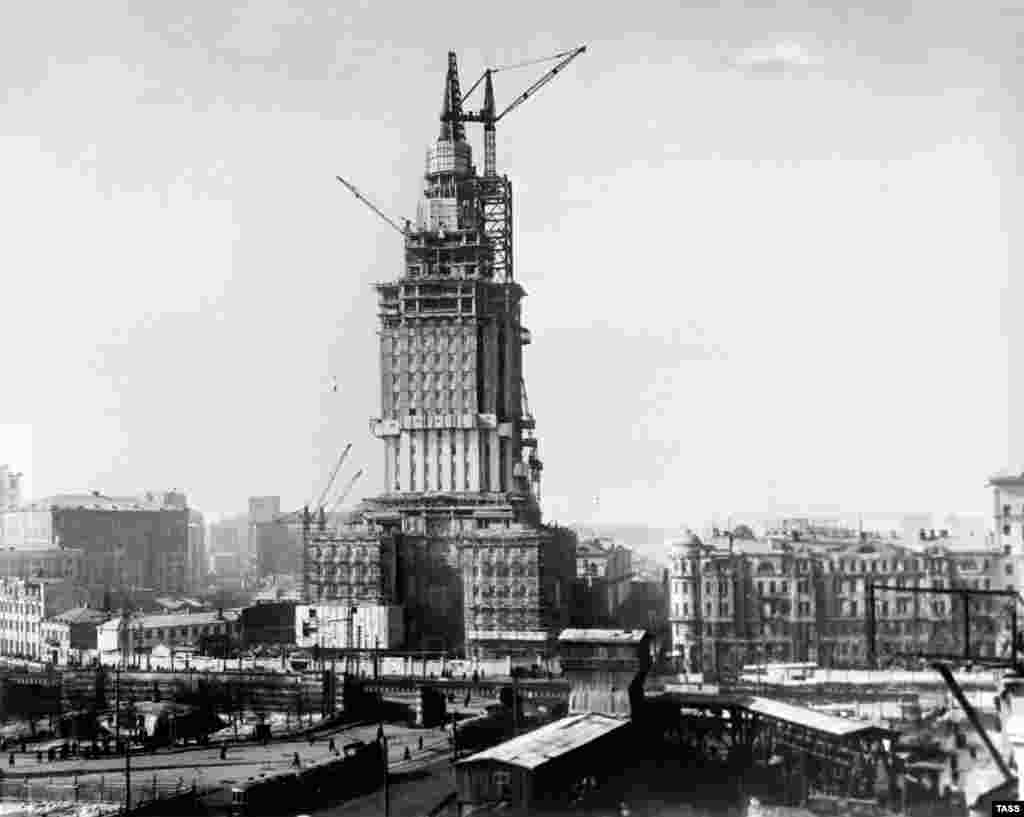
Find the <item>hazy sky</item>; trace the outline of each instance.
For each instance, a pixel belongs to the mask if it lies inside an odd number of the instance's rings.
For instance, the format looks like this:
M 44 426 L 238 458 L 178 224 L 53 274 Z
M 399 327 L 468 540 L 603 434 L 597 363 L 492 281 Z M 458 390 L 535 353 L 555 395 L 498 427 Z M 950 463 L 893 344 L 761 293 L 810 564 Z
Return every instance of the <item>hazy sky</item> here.
M 401 270 L 401 239 L 333 180 L 341 172 L 397 217 L 414 215 L 426 146 L 435 138 L 447 50 L 458 51 L 465 88 L 486 65 L 506 65 L 587 43 L 589 52 L 498 127 L 499 165 L 515 182 L 517 277 L 527 290 L 527 383 L 541 438 L 545 508 L 557 521 L 697 523 L 712 513 L 832 505 L 848 509 L 986 510 L 988 474 L 1024 458 L 1024 435 L 1008 430 L 1008 417 L 1024 408 L 1020 379 L 1008 386 L 1011 361 L 1021 368 L 1024 285 L 1010 286 L 1010 265 L 1020 268 L 1022 81 L 1017 58 L 1024 13 L 984 2 L 882 0 L 867 12 L 824 3 L 250 3 L 37 3 L 8 5 L 0 14 L 0 220 L 0 303 L 6 346 L 0 401 L 0 459 L 28 472 L 34 495 L 93 488 L 112 494 L 157 487 L 185 489 L 194 505 L 215 513 L 242 510 L 251 494 L 281 494 L 289 507 L 310 499 L 346 441 L 355 442 L 345 476 L 364 466 L 363 497 L 383 488 L 381 454 L 366 422 L 378 410 L 374 283 Z M 544 69 L 535 67 L 496 75 L 498 101 L 508 101 Z

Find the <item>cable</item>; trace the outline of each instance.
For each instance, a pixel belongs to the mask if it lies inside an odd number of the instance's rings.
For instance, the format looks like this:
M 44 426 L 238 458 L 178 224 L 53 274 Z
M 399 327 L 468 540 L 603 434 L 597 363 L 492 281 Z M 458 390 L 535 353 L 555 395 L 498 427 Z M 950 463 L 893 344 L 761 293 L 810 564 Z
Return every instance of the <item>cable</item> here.
M 573 53 L 573 50 L 568 50 L 551 56 L 500 67 L 491 69 L 492 73 L 496 73 L 500 71 L 504 71 L 517 69 L 547 62 L 551 62 L 569 55 Z

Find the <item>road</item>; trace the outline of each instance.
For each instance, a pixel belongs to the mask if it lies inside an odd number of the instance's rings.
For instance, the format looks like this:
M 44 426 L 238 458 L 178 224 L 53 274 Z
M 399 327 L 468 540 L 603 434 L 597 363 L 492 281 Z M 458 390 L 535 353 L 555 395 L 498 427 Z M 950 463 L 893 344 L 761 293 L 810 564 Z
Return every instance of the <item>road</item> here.
M 229 786 L 252 777 L 289 769 L 297 753 L 303 766 L 313 762 L 321 762 L 330 758 L 329 741 L 332 736 L 339 750 L 348 742 L 358 740 L 369 742 L 376 739 L 378 727 L 375 723 L 346 728 L 328 736 L 318 736 L 313 745 L 307 740 L 274 741 L 266 746 L 255 743 L 229 746 L 226 759 L 221 760 L 219 747 L 192 748 L 133 755 L 131 761 L 133 791 L 151 786 L 155 774 L 162 783 L 180 781 L 187 787 L 194 782 L 200 786 Z M 33 755 L 18 753 L 15 767 L 3 766 L 4 777 L 13 778 L 60 778 L 77 777 L 80 783 L 102 778 L 107 785 L 123 786 L 124 757 L 113 756 L 86 760 L 77 757 L 63 761 L 37 763 Z M 447 755 L 450 750 L 447 734 L 436 729 L 418 729 L 387 723 L 384 728 L 389 744 L 389 759 L 396 772 L 408 772 Z M 411 760 L 404 760 L 408 748 Z
M 389 799 L 389 817 L 425 817 L 437 804 L 455 790 L 454 775 L 446 742 L 443 751 L 425 751 L 418 757 L 414 756 L 412 760 L 395 764 L 390 772 Z M 326 806 L 309 813 L 311 817 L 378 817 L 384 813 L 384 790 L 379 791 L 350 800 Z

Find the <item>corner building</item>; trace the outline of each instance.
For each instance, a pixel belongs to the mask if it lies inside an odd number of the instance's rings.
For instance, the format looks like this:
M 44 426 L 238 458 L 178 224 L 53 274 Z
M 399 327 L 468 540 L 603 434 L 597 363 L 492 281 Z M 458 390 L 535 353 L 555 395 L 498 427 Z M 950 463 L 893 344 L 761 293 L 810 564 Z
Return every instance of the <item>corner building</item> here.
M 473 656 L 546 653 L 567 621 L 568 598 L 574 573 L 574 534 L 542 525 L 538 498 L 542 466 L 534 437 L 535 421 L 527 409 L 522 350 L 531 338 L 521 319 L 524 291 L 513 276 L 511 183 L 491 170 L 479 175 L 467 140 L 455 55 L 450 53 L 438 138 L 426 155 L 424 191 L 415 223 L 405 225 L 404 268 L 396 280 L 378 284 L 380 332 L 381 415 L 370 422 L 384 449 L 385 494 L 364 502 L 346 531 L 306 536 L 307 597 L 312 601 L 360 598 L 359 590 L 348 585 L 367 575 L 385 583 L 373 593 L 404 607 L 406 648 L 456 650 Z M 357 553 L 377 555 L 378 565 L 351 564 L 353 545 Z M 364 545 L 368 532 L 381 544 L 375 549 Z

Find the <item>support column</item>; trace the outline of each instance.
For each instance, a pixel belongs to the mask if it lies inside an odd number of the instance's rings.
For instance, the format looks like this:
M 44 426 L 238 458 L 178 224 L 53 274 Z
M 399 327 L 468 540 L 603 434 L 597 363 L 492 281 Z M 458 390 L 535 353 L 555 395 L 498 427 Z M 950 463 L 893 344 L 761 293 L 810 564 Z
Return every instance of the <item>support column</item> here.
M 411 477 L 411 439 L 412 431 L 403 431 L 400 436 L 399 443 L 399 465 L 397 479 L 399 490 L 408 491 L 410 487 Z
M 467 439 L 468 447 L 466 451 L 466 459 L 469 469 L 469 491 L 474 492 L 480 491 L 481 487 L 480 474 L 480 450 L 479 443 L 480 437 L 483 431 L 475 429 L 467 433 Z
M 452 432 L 455 444 L 455 467 L 454 471 L 455 483 L 453 490 L 458 491 L 466 491 L 466 444 L 468 432 L 462 429 L 459 429 Z
M 452 445 L 452 430 L 446 429 L 439 434 L 441 439 L 438 453 L 439 473 L 439 490 L 449 492 L 453 490 L 452 485 L 452 469 L 453 459 L 451 451 Z
M 426 490 L 426 467 L 428 455 L 427 444 L 427 431 L 417 430 L 415 432 L 417 445 L 416 472 L 416 490 L 421 492 Z
M 489 462 L 487 466 L 489 470 L 490 482 L 490 491 L 497 492 L 501 490 L 500 473 L 500 450 L 502 442 L 496 429 L 487 431 L 489 442 Z

